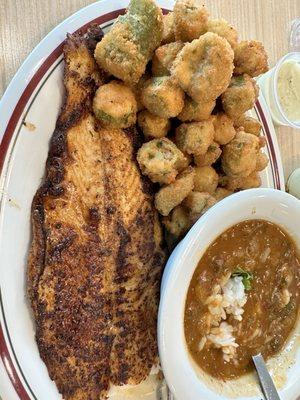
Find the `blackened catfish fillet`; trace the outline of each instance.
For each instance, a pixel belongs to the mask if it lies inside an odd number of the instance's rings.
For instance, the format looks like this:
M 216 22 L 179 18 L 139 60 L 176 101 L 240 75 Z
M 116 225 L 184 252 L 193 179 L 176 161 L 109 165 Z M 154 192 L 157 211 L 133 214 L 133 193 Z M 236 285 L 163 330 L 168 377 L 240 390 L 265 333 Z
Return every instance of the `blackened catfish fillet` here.
M 141 175 L 136 162 L 135 155 L 139 142 L 139 135 L 134 128 L 126 131 L 105 129 L 97 126 L 91 111 L 92 98 L 98 86 L 103 84 L 103 74 L 98 68 L 92 56 L 91 43 L 96 43 L 92 36 L 101 33 L 94 27 L 87 38 L 79 35 L 68 36 L 64 49 L 65 64 L 64 81 L 66 97 L 51 140 L 44 182 L 35 195 L 32 206 L 32 218 L 33 234 L 28 269 L 28 290 L 36 325 L 36 338 L 41 356 L 64 399 L 88 400 L 105 399 L 111 385 L 138 384 L 148 376 L 152 367 L 157 364 L 156 326 L 160 281 L 165 255 L 161 245 L 162 232 L 153 203 L 151 186 Z

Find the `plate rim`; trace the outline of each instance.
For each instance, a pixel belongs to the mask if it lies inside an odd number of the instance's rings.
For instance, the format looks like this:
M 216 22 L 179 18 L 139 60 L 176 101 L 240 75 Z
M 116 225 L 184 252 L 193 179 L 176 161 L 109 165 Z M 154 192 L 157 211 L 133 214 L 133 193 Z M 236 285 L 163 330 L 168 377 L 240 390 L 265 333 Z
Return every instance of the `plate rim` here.
M 60 23 L 45 36 L 26 58 L 12 79 L 5 91 L 0 102 L 0 188 L 4 182 L 5 163 L 7 162 L 11 140 L 24 110 L 31 96 L 43 77 L 49 70 L 55 61 L 62 55 L 62 51 L 65 40 L 65 36 L 67 32 L 77 33 L 79 31 L 85 32 L 88 26 L 92 23 L 103 24 L 114 19 L 125 11 L 125 5 L 129 2 L 126 0 L 120 0 L 112 2 L 109 0 L 101 0 L 80 9 Z M 272 170 L 274 182 L 278 189 L 285 190 L 284 181 L 283 170 L 279 148 L 275 131 L 269 112 L 264 99 L 261 95 L 256 105 L 255 110 L 262 120 L 264 128 L 270 147 L 269 151 L 272 156 Z M 5 338 L 5 327 L 0 319 L 0 362 L 2 362 L 12 385 L 16 392 L 18 399 L 25 400 L 35 399 L 35 395 L 30 395 L 26 387 L 26 378 L 22 379 L 19 374 L 12 359 L 9 349 L 11 345 Z M 112 10 L 105 13 L 96 13 L 97 17 L 91 19 L 89 11 L 93 10 L 98 6 Z M 172 1 L 159 1 L 159 3 L 164 3 L 171 6 Z M 84 22 L 82 26 L 80 22 L 81 17 Z M 0 310 L 1 315 L 3 316 L 2 310 Z M 1 299 L 1 289 L 0 291 L 0 301 Z M 75 26 L 75 30 L 71 28 Z M 83 19 L 83 14 L 86 14 Z

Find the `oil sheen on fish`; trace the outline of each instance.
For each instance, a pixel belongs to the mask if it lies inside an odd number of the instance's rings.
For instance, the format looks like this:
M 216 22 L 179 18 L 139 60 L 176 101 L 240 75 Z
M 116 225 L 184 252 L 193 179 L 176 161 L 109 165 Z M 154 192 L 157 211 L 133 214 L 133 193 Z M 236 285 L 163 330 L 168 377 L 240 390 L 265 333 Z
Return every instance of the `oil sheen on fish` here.
M 91 112 L 91 102 L 96 89 L 105 81 L 104 73 L 99 70 L 91 54 L 101 33 L 94 27 L 89 32 L 87 38 L 76 34 L 67 38 L 64 50 L 65 63 L 64 82 L 66 93 L 64 105 L 60 114 L 51 140 L 44 182 L 35 195 L 32 206 L 33 235 L 28 268 L 28 290 L 36 325 L 36 338 L 41 357 L 64 399 L 81 400 L 105 399 L 111 385 L 138 384 L 148 376 L 152 367 L 157 364 L 156 324 L 160 281 L 165 255 L 162 245 L 162 232 L 154 206 L 151 185 L 141 175 L 136 162 L 135 153 L 140 143 L 139 133 L 133 128 L 125 131 L 104 129 L 97 125 Z

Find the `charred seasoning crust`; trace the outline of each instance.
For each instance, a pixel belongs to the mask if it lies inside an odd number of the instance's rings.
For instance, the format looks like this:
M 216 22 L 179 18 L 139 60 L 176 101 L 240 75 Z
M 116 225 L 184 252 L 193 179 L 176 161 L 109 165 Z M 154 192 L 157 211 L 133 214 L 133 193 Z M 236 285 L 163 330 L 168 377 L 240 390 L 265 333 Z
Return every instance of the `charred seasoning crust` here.
M 29 298 L 34 311 L 36 313 L 36 303 L 37 289 L 39 278 L 43 273 L 45 261 L 45 250 L 47 233 L 44 228 L 44 214 L 43 199 L 45 196 L 58 197 L 62 195 L 64 190 L 60 184 L 63 180 L 64 176 L 64 165 L 69 158 L 66 139 L 68 130 L 79 122 L 86 114 L 91 112 L 92 99 L 99 83 L 104 82 L 104 74 L 100 71 L 98 78 L 98 82 L 92 78 L 82 80 L 77 72 L 70 69 L 70 60 L 73 52 L 80 51 L 81 48 L 87 48 L 92 55 L 96 42 L 104 36 L 101 28 L 93 24 L 88 30 L 85 38 L 81 33 L 67 36 L 66 42 L 63 50 L 65 62 L 64 77 L 65 84 L 71 76 L 81 88 L 84 94 L 79 103 L 70 105 L 69 102 L 70 94 L 66 84 L 63 105 L 57 121 L 55 129 L 50 141 L 49 151 L 46 165 L 44 182 L 38 190 L 34 197 L 31 208 L 33 237 L 29 258 L 27 283 Z M 65 240 L 65 246 L 70 241 Z

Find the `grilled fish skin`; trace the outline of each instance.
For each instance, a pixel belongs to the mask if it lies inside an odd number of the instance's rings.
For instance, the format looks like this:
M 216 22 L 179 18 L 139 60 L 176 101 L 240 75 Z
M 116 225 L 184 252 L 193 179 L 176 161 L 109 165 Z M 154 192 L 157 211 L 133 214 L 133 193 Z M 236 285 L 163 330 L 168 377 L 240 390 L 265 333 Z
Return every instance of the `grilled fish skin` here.
M 35 195 L 32 205 L 32 220 L 33 234 L 27 273 L 28 291 L 36 325 L 36 338 L 41 357 L 47 366 L 49 374 L 66 400 L 94 400 L 105 399 L 111 385 L 138 384 L 149 375 L 151 368 L 158 362 L 156 336 L 156 325 L 160 280 L 165 260 L 165 252 L 162 245 L 162 231 L 153 203 L 153 191 L 149 182 L 142 177 L 134 157 L 141 140 L 136 129 L 120 130 L 104 129 L 97 125 L 91 111 L 92 98 L 98 86 L 104 83 L 106 77 L 98 68 L 92 56 L 96 36 L 100 37 L 100 31 L 94 27 L 85 39 L 81 34 L 68 36 L 64 50 L 65 64 L 64 81 L 66 97 L 51 140 L 44 182 Z

